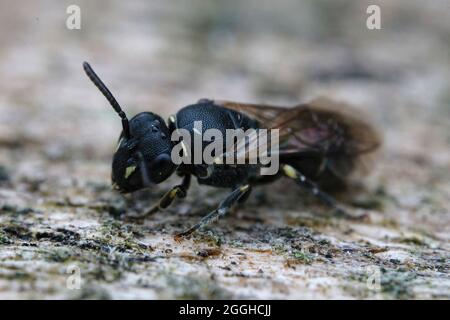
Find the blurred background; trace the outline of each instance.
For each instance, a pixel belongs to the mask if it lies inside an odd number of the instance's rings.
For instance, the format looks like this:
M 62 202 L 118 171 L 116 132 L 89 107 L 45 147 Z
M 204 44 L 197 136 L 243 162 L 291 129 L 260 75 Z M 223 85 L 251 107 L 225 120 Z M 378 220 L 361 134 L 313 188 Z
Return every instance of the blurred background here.
M 168 116 L 184 106 L 205 98 L 292 105 L 323 95 L 353 104 L 371 117 L 384 136 L 384 148 L 374 174 L 367 182 L 371 188 L 386 196 L 383 209 L 372 208 L 380 217 L 410 228 L 422 227 L 444 244 L 449 240 L 450 146 L 450 4 L 448 0 L 351 1 L 347 0 L 213 1 L 23 1 L 1 0 L 0 5 L 0 209 L 3 226 L 14 221 L 30 227 L 71 224 L 88 232 L 97 228 L 96 219 L 105 215 L 82 214 L 81 208 L 115 197 L 109 189 L 110 161 L 121 127 L 119 119 L 103 97 L 87 78 L 82 69 L 82 61 L 88 61 L 108 86 L 129 116 L 147 110 Z M 366 8 L 373 3 L 381 7 L 381 30 L 368 30 Z M 81 8 L 81 30 L 70 30 L 66 27 L 67 7 L 74 4 Z M 18 218 L 15 214 L 22 209 L 39 212 L 42 220 L 36 223 L 33 216 Z M 14 246 L 19 240 L 5 231 L 3 235 Z M 13 282 L 6 282 L 3 287 L 9 293 Z M 291 188 L 289 184 L 276 187 L 281 191 Z M 53 202 L 59 204 L 59 208 L 49 207 Z M 285 297 L 297 297 L 288 291 Z
M 430 117 L 438 111 L 448 112 L 450 23 L 448 1 L 432 1 L 426 4 L 421 1 L 282 1 L 275 6 L 272 1 L 229 1 L 218 3 L 206 1 L 133 1 L 125 3 L 112 1 L 77 2 L 81 10 L 81 30 L 67 30 L 66 25 L 66 9 L 74 1 L 23 1 L 19 2 L 3 0 L 1 6 L 0 54 L 1 100 L 1 144 L 28 143 L 34 148 L 41 147 L 59 158 L 70 152 L 69 158 L 108 156 L 120 129 L 120 123 L 103 98 L 88 81 L 81 68 L 82 61 L 89 60 L 130 115 L 146 110 L 160 112 L 166 116 L 203 97 L 281 104 L 294 104 L 319 95 L 330 95 L 366 108 L 383 125 L 399 132 L 405 116 L 401 111 L 407 109 L 409 115 Z M 366 26 L 367 8 L 371 4 L 379 4 L 381 9 L 381 30 L 368 30 Z M 393 137 L 406 143 L 409 138 L 397 135 Z M 415 145 L 422 150 L 424 146 L 419 140 Z

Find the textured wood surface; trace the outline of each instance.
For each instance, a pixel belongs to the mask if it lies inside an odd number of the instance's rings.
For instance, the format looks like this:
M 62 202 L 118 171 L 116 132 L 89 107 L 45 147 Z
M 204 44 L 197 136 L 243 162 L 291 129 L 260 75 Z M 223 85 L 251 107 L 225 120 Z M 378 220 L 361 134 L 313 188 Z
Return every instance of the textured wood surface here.
M 142 299 L 182 298 L 450 298 L 449 255 L 450 243 L 450 79 L 449 70 L 450 8 L 447 1 L 404 1 L 382 1 L 382 31 L 366 30 L 366 1 L 288 1 L 275 7 L 268 1 L 247 1 L 236 7 L 230 4 L 215 5 L 200 1 L 174 5 L 167 2 L 81 2 L 82 30 L 65 29 L 66 5 L 48 1 L 2 2 L 0 10 L 0 298 L 119 298 Z M 323 94 L 350 103 L 369 114 L 384 135 L 384 148 L 375 162 L 374 173 L 361 181 L 365 187 L 339 198 L 358 214 L 368 214 L 364 221 L 352 221 L 336 218 L 286 180 L 256 190 L 243 208 L 185 241 L 175 242 L 173 235 L 194 223 L 224 198 L 226 191 L 198 186 L 195 181 L 187 199 L 141 223 L 124 222 L 123 216 L 143 211 L 178 180 L 174 178 L 155 189 L 124 198 L 110 189 L 110 164 L 121 122 L 83 73 L 81 63 L 89 60 L 130 115 L 149 109 L 167 116 L 183 106 L 205 98 L 292 105 Z M 70 289 L 73 269 L 81 272 L 81 289 Z

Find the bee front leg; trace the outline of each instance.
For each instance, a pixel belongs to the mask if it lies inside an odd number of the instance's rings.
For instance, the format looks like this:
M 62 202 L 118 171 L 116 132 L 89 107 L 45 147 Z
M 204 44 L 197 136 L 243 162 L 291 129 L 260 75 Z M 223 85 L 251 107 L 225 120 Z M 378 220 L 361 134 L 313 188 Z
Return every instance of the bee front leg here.
M 179 239 L 185 237 L 191 234 L 195 231 L 206 225 L 210 224 L 229 212 L 234 205 L 245 195 L 250 191 L 250 185 L 246 184 L 239 187 L 234 190 L 228 195 L 226 199 L 219 204 L 218 208 L 211 212 L 200 220 L 199 222 L 187 230 L 175 236 Z
M 185 198 L 190 185 L 191 175 L 184 175 L 182 183 L 173 187 L 166 193 L 162 197 L 157 204 L 153 206 L 153 207 L 143 214 L 135 216 L 128 216 L 126 220 L 134 221 L 138 221 L 161 210 L 165 209 L 171 205 L 175 198 Z
M 350 214 L 330 195 L 320 189 L 317 184 L 312 181 L 305 176 L 295 168 L 289 165 L 283 165 L 282 170 L 284 175 L 292 179 L 300 186 L 308 191 L 324 203 L 334 209 L 339 216 L 341 216 L 354 219 L 358 219 L 360 217 L 355 217 L 354 215 Z
M 171 205 L 175 198 L 185 198 L 190 185 L 191 175 L 187 174 L 188 175 L 184 175 L 182 183 L 173 187 L 160 199 L 158 203 L 146 212 L 144 216 L 147 216 L 156 213 L 157 211 L 165 209 Z

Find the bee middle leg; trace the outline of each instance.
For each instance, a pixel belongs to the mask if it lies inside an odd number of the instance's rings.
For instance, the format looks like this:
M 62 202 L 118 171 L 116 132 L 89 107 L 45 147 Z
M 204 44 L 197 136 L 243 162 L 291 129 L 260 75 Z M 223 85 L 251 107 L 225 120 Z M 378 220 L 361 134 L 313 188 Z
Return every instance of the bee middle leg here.
M 185 237 L 191 234 L 202 227 L 211 223 L 215 221 L 221 217 L 229 212 L 235 204 L 239 202 L 243 197 L 245 201 L 245 196 L 249 193 L 251 189 L 249 184 L 245 184 L 237 188 L 230 193 L 225 200 L 224 200 L 219 204 L 218 208 L 214 210 L 205 216 L 196 224 L 187 230 L 183 232 L 176 235 L 176 238 L 180 238 Z
M 305 176 L 295 168 L 289 165 L 283 165 L 282 170 L 283 174 L 288 177 L 292 179 L 300 186 L 308 191 L 324 203 L 334 209 L 339 216 L 350 218 L 358 218 L 351 214 L 346 211 L 332 196 L 325 192 L 320 189 L 318 185 Z

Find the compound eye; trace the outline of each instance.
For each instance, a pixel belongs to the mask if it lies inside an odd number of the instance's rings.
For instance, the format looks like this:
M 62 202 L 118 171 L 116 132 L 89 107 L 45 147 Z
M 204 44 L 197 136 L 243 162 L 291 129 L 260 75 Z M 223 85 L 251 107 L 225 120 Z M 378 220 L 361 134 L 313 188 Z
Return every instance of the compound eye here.
M 153 174 L 156 181 L 161 181 L 162 178 L 165 178 L 172 173 L 173 165 L 171 158 L 168 154 L 161 154 L 155 158 L 152 162 L 150 166 L 152 170 L 151 174 Z
M 171 159 L 169 155 L 167 154 L 160 154 L 153 160 L 152 165 L 156 167 L 163 166 L 168 163 L 171 163 Z

